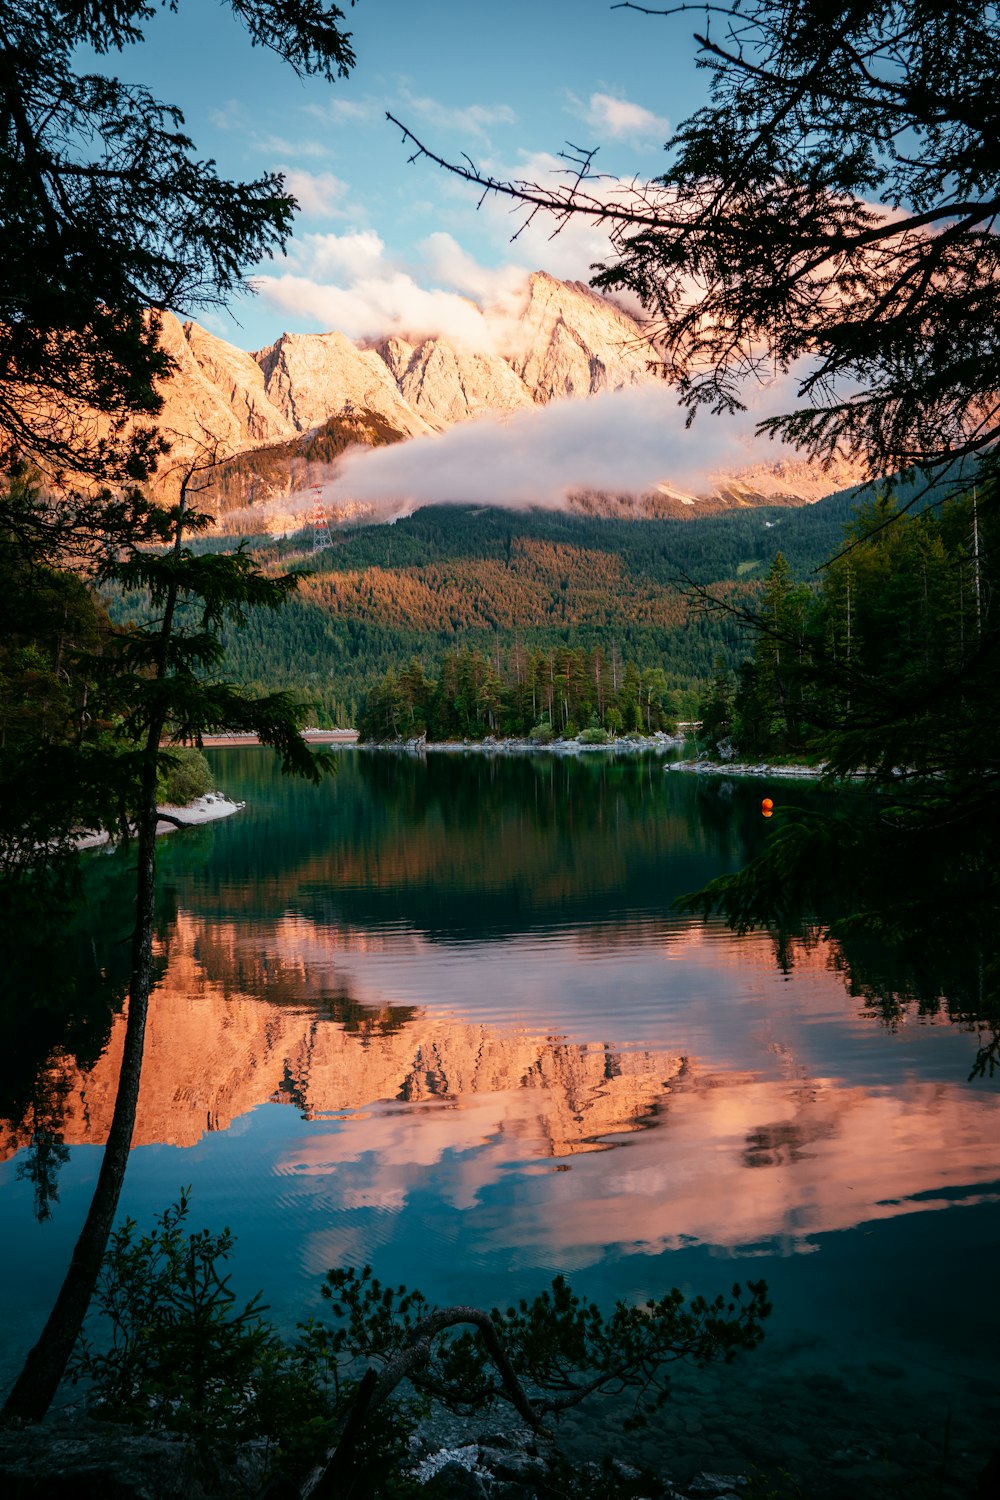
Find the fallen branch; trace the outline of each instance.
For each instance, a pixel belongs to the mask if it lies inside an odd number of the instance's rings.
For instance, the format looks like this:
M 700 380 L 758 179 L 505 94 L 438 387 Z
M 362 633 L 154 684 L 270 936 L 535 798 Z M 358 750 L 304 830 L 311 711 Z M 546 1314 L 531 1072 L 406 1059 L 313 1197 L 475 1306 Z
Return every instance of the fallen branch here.
M 434 1311 L 413 1328 L 410 1342 L 391 1359 L 379 1373 L 370 1367 L 363 1377 L 338 1433 L 336 1442 L 302 1486 L 302 1500 L 347 1500 L 351 1492 L 351 1477 L 360 1440 L 370 1419 L 389 1398 L 403 1380 L 417 1376 L 431 1359 L 433 1339 L 447 1328 L 469 1324 L 476 1328 L 495 1366 L 511 1402 L 525 1422 L 540 1436 L 549 1436 L 523 1389 L 491 1317 L 479 1308 L 457 1305 Z

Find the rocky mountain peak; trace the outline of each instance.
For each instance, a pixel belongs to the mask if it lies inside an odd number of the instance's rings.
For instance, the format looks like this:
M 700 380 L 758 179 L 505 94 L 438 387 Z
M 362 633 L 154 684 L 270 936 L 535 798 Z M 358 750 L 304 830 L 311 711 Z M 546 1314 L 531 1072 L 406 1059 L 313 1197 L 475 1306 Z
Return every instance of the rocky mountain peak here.
M 352 412 L 370 412 L 406 437 L 437 431 L 490 411 L 510 412 L 559 399 L 580 397 L 648 379 L 639 325 L 582 283 L 563 283 L 541 271 L 526 278 L 523 303 L 513 318 L 508 310 L 486 310 L 483 317 L 494 336 L 495 349 L 472 349 L 438 336 L 413 342 L 397 335 L 358 344 L 339 331 L 316 334 L 283 333 L 274 343 L 250 355 L 195 324 L 164 318 L 164 341 L 175 359 L 176 371 L 164 389 L 166 412 L 164 420 L 180 446 L 209 432 L 232 453 L 287 440 Z
M 632 316 L 581 282 L 562 282 L 543 271 L 526 277 L 520 297 L 482 310 L 489 347 L 473 348 L 440 336 L 409 339 L 397 334 L 357 343 L 338 330 L 317 334 L 284 333 L 269 346 L 248 354 L 190 321 L 183 327 L 169 315 L 163 319 L 163 340 L 175 363 L 175 372 L 164 388 L 163 427 L 181 460 L 209 438 L 231 457 L 267 448 L 268 493 L 280 494 L 294 487 L 295 457 L 313 461 L 304 449 L 332 423 L 339 433 L 356 430 L 359 442 L 385 442 L 441 432 L 485 413 L 508 413 L 655 382 L 647 333 Z M 764 464 L 739 477 L 739 492 L 727 497 L 732 504 L 757 504 L 764 496 L 787 496 L 790 504 L 816 498 L 856 477 L 839 474 L 834 481 L 804 463 Z M 282 445 L 290 447 L 281 483 Z

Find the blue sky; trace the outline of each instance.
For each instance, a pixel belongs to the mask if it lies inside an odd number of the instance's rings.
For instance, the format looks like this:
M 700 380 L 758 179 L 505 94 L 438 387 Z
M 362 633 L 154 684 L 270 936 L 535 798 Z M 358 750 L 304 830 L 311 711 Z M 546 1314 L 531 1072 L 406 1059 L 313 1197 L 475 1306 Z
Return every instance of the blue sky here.
M 206 0 L 180 0 L 179 13 L 162 12 L 149 24 L 145 44 L 102 62 L 125 78 L 146 84 L 160 99 L 180 106 L 201 157 L 213 156 L 226 175 L 248 176 L 281 169 L 302 205 L 287 258 L 262 266 L 261 292 L 224 314 L 196 312 L 199 322 L 249 350 L 270 342 L 283 330 L 311 332 L 337 327 L 358 338 L 411 324 L 414 332 L 450 331 L 462 295 L 482 301 L 505 289 L 516 270 L 543 269 L 561 277 L 587 279 L 589 263 L 605 252 L 604 234 L 581 224 L 551 240 L 551 225 L 541 222 L 512 244 L 517 223 L 506 204 L 491 202 L 477 212 L 475 192 L 428 163 L 407 164 L 408 150 L 384 115 L 391 110 L 439 153 L 456 158 L 463 150 L 491 173 L 545 177 L 566 142 L 599 147 L 598 168 L 629 179 L 656 175 L 667 131 L 704 99 L 707 75 L 695 67 L 693 33 L 704 18 L 696 12 L 669 19 L 612 9 L 608 0 L 508 0 L 498 5 L 460 5 L 451 0 L 363 0 L 346 14 L 359 62 L 348 80 L 302 82 L 270 52 L 254 48 L 226 6 Z

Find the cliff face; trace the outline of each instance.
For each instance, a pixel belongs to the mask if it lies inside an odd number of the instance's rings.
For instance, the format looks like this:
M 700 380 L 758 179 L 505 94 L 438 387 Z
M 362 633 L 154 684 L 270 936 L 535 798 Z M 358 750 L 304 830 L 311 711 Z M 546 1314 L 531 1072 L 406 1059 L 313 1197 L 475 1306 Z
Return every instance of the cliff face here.
M 163 340 L 177 367 L 163 389 L 165 404 L 161 424 L 172 445 L 175 464 L 211 441 L 221 455 L 255 470 L 255 451 L 266 448 L 264 495 L 269 498 L 303 490 L 324 477 L 304 451 L 325 427 L 352 428 L 360 444 L 402 440 L 442 431 L 486 413 L 510 413 L 656 382 L 647 332 L 637 321 L 584 285 L 536 273 L 527 278 L 519 301 L 482 311 L 489 348 L 473 349 L 440 337 L 411 341 L 399 334 L 358 344 L 342 333 L 283 334 L 273 344 L 250 355 L 190 322 L 182 326 L 168 314 L 163 321 Z M 707 501 L 712 508 L 780 502 L 800 505 L 855 482 L 861 472 L 843 463 L 832 472 L 806 462 L 778 460 L 739 474 L 713 476 Z M 662 493 L 642 496 L 580 495 L 569 503 L 602 515 L 684 514 L 696 501 L 661 487 Z M 224 512 L 244 506 L 253 484 L 227 485 L 224 476 L 217 494 Z
M 281 410 L 295 432 L 303 433 L 322 424 L 330 417 L 359 410 L 370 411 L 386 419 L 407 437 L 431 430 L 402 395 L 388 367 L 374 350 L 360 349 L 340 332 L 316 335 L 283 334 L 277 342 L 253 356 L 262 371 L 269 399 Z
M 175 362 L 175 374 L 162 389 L 165 402 L 159 425 L 180 455 L 191 451 L 199 441 L 215 440 L 223 453 L 238 452 L 264 443 L 283 442 L 296 435 L 296 428 L 270 400 L 266 392 L 264 374 L 256 359 L 190 322 L 183 326 L 170 313 L 162 317 L 161 342 Z
M 532 406 L 532 393 L 506 361 L 493 354 L 459 349 L 442 339 L 428 339 L 415 346 L 399 338 L 392 338 L 378 343 L 377 351 L 396 381 L 401 395 L 433 429 L 440 430 L 477 415 L 492 411 L 514 411 Z
M 237 349 L 191 322 L 182 326 L 171 316 L 164 317 L 163 341 L 178 365 L 166 387 L 163 425 L 179 443 L 211 433 L 229 453 L 291 439 L 339 416 L 373 413 L 406 437 L 441 430 L 485 412 L 510 412 L 562 398 L 580 397 L 648 380 L 646 339 L 638 324 L 580 283 L 561 283 L 541 272 L 528 278 L 520 308 L 484 315 L 496 347 L 489 351 L 469 349 L 439 337 L 413 343 L 395 335 L 361 347 L 338 331 L 313 335 L 284 334 L 273 344 L 251 355 Z
M 562 283 L 540 272 L 530 277 L 526 303 L 521 312 L 510 364 L 536 402 L 542 404 L 555 399 L 583 396 L 649 382 L 653 378 L 648 368 L 651 352 L 646 334 L 639 324 L 580 282 Z

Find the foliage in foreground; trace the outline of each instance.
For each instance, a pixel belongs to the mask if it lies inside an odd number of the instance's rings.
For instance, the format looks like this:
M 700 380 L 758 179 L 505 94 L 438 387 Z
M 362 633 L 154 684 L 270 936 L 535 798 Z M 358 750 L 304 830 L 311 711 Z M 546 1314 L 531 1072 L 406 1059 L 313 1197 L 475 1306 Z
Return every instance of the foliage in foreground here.
M 217 1458 L 254 1439 L 262 1441 L 272 1466 L 297 1475 L 315 1465 L 301 1493 L 332 1482 L 337 1495 L 389 1494 L 405 1466 L 405 1438 L 432 1400 L 462 1414 L 485 1412 L 499 1402 L 514 1405 L 524 1420 L 544 1435 L 544 1422 L 596 1394 L 630 1395 L 633 1410 L 625 1425 L 639 1426 L 670 1397 L 670 1365 L 730 1360 L 760 1343 L 769 1306 L 763 1281 L 733 1288 L 731 1298 L 685 1300 L 678 1289 L 638 1307 L 619 1301 L 609 1315 L 574 1294 L 562 1276 L 537 1297 L 488 1314 L 472 1307 L 435 1308 L 417 1291 L 382 1286 L 367 1267 L 330 1270 L 323 1291 L 332 1320 L 302 1323 L 294 1343 L 283 1342 L 268 1319 L 259 1294 L 241 1306 L 224 1268 L 234 1246 L 231 1232 L 188 1231 L 189 1197 L 184 1190 L 146 1234 L 129 1218 L 112 1235 L 94 1302 L 102 1315 L 100 1343 L 82 1339 L 71 1372 L 88 1384 L 88 1404 L 104 1418 L 183 1434 Z

